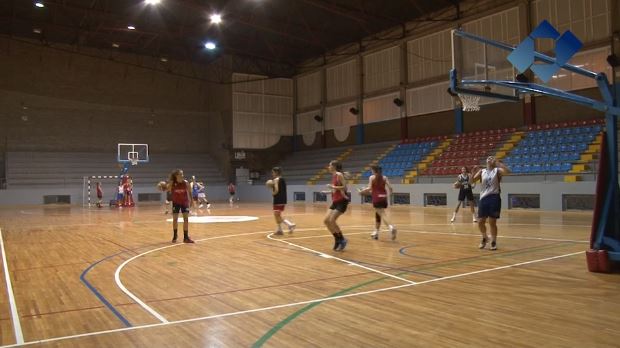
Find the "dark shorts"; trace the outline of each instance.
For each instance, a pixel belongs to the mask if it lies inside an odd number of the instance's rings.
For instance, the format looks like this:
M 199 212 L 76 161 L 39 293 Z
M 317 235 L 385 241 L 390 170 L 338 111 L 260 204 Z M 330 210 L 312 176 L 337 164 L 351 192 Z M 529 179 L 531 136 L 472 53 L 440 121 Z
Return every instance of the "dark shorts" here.
M 466 189 L 461 188 L 459 192 L 458 201 L 464 201 L 465 199 L 466 198 L 469 202 L 474 201 L 474 198 L 472 188 Z
M 347 209 L 349 202 L 348 200 L 340 200 L 342 201 L 333 202 L 329 209 L 332 210 L 336 210 L 342 213 L 345 213 Z
M 172 210 L 173 214 L 178 214 L 179 212 L 184 213 L 189 213 L 189 207 L 184 205 L 181 205 L 173 203 L 173 207 Z
M 285 210 L 285 204 L 274 204 L 273 206 L 273 210 L 276 211 L 277 211 L 281 212 Z
M 479 202 L 478 207 L 478 218 L 485 218 L 489 217 L 493 218 L 498 219 L 500 218 L 501 206 L 501 199 L 499 194 L 492 194 L 482 198 Z
M 373 207 L 376 208 L 382 208 L 384 209 L 388 207 L 388 203 L 386 199 L 385 201 L 373 202 Z

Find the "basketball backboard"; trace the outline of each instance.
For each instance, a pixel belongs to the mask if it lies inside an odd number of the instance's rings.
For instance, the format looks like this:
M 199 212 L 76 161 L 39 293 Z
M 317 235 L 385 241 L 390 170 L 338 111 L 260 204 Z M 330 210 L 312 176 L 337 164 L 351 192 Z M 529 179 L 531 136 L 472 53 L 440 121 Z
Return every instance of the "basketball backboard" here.
M 119 143 L 117 150 L 117 161 L 120 163 L 126 163 L 131 162 L 132 164 L 136 163 L 145 163 L 149 162 L 149 157 L 148 144 Z

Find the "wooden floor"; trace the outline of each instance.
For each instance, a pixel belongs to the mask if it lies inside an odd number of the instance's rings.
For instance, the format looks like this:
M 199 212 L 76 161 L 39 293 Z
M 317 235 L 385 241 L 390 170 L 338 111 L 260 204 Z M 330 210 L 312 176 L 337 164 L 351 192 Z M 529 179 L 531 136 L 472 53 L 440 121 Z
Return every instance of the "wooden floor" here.
M 585 260 L 591 213 L 504 211 L 500 221 L 498 251 L 478 250 L 479 235 L 469 213 L 463 211 L 453 225 L 449 223 L 451 209 L 393 207 L 390 213 L 399 231 L 395 242 L 384 231 L 377 242 L 369 237 L 375 219 L 368 207 L 353 206 L 339 221 L 350 243 L 344 252 L 332 252 L 333 240 L 322 224 L 326 206 L 288 205 L 286 213 L 299 225 L 293 235 L 271 236 L 274 226 L 270 205 L 242 203 L 232 209 L 222 202 L 208 212 L 200 211 L 198 217 L 253 216 L 259 219 L 239 222 L 191 223 L 190 232 L 197 244 L 170 244 L 171 226 L 159 205 L 142 206 L 131 209 L 86 209 L 66 206 L 4 207 L 0 210 L 0 227 L 4 245 L 0 305 L 0 344 L 9 346 L 20 342 L 45 347 L 474 347 L 618 347 L 620 343 L 620 275 L 588 273 Z M 10 282 L 5 278 L 7 266 Z

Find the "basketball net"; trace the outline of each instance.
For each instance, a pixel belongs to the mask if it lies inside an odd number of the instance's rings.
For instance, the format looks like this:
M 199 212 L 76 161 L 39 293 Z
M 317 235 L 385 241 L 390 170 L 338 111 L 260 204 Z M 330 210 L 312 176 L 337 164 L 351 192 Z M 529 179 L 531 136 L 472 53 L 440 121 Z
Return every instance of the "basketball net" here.
M 131 165 L 134 166 L 138 164 L 138 159 L 136 158 L 130 158 Z
M 460 100 L 462 108 L 462 110 L 466 112 L 475 111 L 479 111 L 480 109 L 479 103 L 480 97 L 480 96 L 469 94 L 458 94 L 458 96 Z

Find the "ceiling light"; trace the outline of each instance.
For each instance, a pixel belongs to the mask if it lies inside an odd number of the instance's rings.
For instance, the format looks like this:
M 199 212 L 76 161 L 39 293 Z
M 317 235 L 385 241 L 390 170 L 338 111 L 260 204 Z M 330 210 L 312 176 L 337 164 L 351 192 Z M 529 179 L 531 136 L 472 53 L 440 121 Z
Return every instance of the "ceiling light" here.
M 168 59 L 164 57 L 163 56 L 160 60 L 160 61 L 166 63 L 164 62 L 168 62 Z
M 117 48 L 121 47 L 120 46 L 120 45 L 116 43 L 112 43 L 112 47 Z
M 220 14 L 215 13 L 210 16 L 211 23 L 216 24 L 218 24 L 222 22 L 222 18 Z
M 127 26 L 127 29 L 131 30 L 135 30 L 136 29 L 135 26 L 131 25 Z
M 148 5 L 156 5 L 160 3 L 162 1 L 160 0 L 145 0 L 145 3 Z
M 44 8 L 45 6 L 43 2 L 35 2 L 34 6 L 35 4 L 35 6 L 40 8 Z
M 216 48 L 216 44 L 214 42 L 208 41 L 210 42 L 206 42 L 204 46 L 205 46 L 206 49 L 212 50 Z
M 41 34 L 42 30 L 39 28 L 33 28 L 33 33 L 40 34 Z

